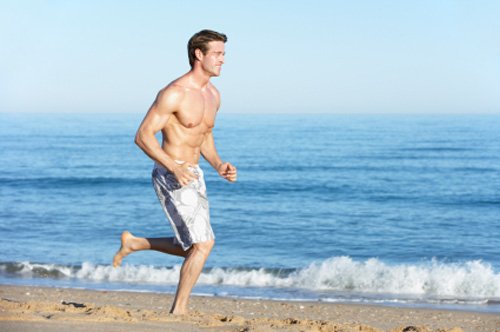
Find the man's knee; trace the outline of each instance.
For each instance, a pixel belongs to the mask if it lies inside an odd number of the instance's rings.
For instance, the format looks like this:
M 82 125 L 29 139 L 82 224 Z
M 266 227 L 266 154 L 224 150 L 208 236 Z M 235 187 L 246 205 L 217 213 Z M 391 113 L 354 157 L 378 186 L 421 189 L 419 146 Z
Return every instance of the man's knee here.
M 211 251 L 215 243 L 215 241 L 214 240 L 210 240 L 208 241 L 196 243 L 193 244 L 193 249 L 208 256 L 208 255 Z

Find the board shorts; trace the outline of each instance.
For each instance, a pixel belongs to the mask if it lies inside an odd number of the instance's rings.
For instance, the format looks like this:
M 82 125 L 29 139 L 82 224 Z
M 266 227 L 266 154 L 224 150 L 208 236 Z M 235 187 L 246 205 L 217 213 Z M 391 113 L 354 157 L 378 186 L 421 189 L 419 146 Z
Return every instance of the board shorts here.
M 172 227 L 175 237 L 174 242 L 182 247 L 185 252 L 195 243 L 205 242 L 216 239 L 210 224 L 209 207 L 204 178 L 202 169 L 197 165 L 189 168 L 198 178 L 183 186 L 180 185 L 174 174 L 156 162 L 152 172 L 152 180 L 155 191 L 159 199 L 161 205 Z M 175 161 L 181 164 L 183 162 Z

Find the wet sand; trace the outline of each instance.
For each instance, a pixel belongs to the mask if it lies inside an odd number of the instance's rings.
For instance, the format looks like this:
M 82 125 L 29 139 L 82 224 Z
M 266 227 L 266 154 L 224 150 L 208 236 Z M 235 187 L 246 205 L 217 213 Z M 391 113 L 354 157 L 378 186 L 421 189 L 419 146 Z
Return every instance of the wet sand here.
M 190 302 L 191 314 L 184 316 L 169 315 L 168 310 L 172 300 L 172 295 L 164 294 L 84 290 L 0 285 L 0 331 L 88 331 L 263 331 L 392 331 L 396 332 L 425 331 L 453 332 L 464 331 L 500 331 L 500 315 L 485 313 L 404 308 L 364 305 L 256 300 L 247 300 L 228 298 L 194 296 Z

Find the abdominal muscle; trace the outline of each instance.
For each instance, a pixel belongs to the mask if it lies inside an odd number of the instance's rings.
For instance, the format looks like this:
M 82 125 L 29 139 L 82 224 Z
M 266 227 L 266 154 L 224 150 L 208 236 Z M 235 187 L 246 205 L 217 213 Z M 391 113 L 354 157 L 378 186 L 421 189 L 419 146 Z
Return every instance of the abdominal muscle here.
M 200 148 L 194 148 L 186 146 L 173 146 L 169 144 L 164 142 L 162 148 L 167 154 L 170 158 L 176 161 L 181 162 L 187 162 L 193 164 L 198 164 L 200 157 Z
M 201 146 L 205 137 L 203 131 L 198 130 L 201 128 L 184 128 L 179 124 L 176 126 L 169 126 L 162 131 L 163 138 L 162 141 L 162 148 L 172 160 L 188 162 L 194 164 L 198 164 L 201 153 Z

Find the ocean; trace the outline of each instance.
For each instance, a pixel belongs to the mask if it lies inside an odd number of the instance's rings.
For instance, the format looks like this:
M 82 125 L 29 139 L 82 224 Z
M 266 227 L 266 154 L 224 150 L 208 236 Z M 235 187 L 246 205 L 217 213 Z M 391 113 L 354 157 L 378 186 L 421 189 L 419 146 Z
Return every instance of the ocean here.
M 238 183 L 226 183 L 203 161 L 216 244 L 193 294 L 249 298 L 356 303 L 500 312 L 500 115 L 261 115 L 227 114 L 220 112 L 214 132 L 219 154 L 238 168 Z M 123 268 L 113 269 L 110 262 L 119 246 L 121 232 L 126 229 L 138 236 L 163 237 L 173 235 L 151 185 L 152 162 L 133 143 L 135 132 L 144 114 L 0 114 L 0 285 L 28 285 L 174 293 L 182 259 L 155 252 L 137 252 L 125 258 Z

